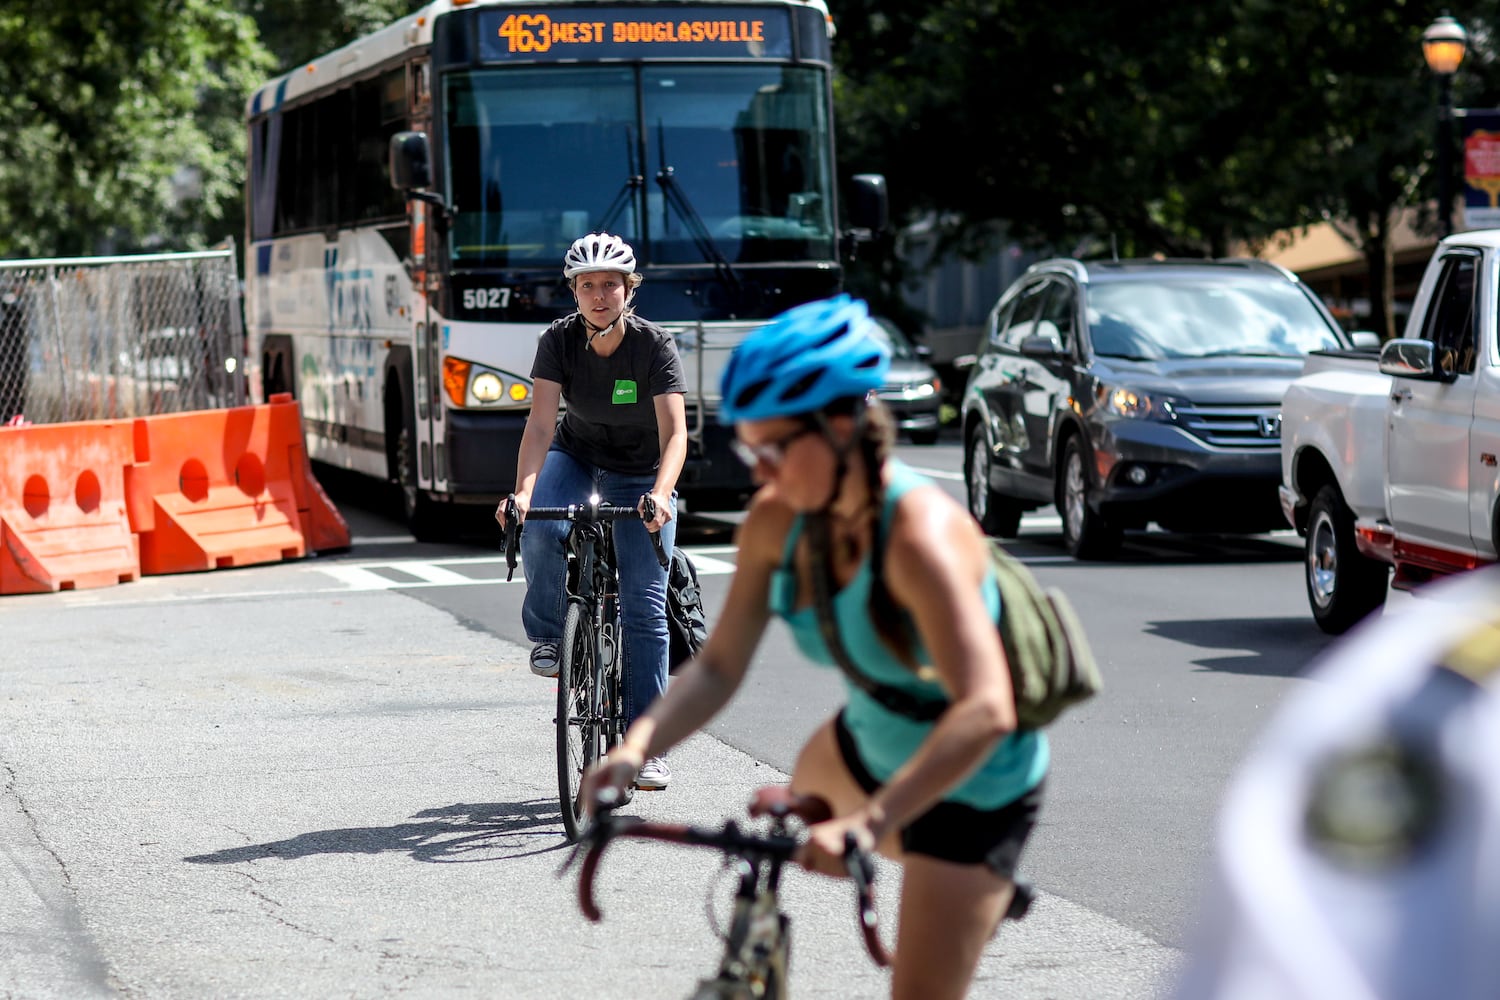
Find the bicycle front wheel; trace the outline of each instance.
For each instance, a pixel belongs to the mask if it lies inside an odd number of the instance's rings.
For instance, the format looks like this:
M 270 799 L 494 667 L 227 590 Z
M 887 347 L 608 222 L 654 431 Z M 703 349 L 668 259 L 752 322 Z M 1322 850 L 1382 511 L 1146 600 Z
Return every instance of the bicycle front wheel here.
M 596 679 L 595 644 L 590 619 L 582 603 L 570 602 L 566 614 L 558 673 L 556 727 L 559 802 L 565 831 L 569 841 L 577 841 L 584 824 L 581 784 L 584 771 L 599 759 L 604 734 Z

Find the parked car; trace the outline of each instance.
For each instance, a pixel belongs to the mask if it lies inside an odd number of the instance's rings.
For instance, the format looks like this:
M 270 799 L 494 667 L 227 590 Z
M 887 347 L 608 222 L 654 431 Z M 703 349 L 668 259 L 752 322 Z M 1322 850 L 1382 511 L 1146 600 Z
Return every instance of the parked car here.
M 942 387 L 938 373 L 928 362 L 931 352 L 925 345 L 915 345 L 893 321 L 883 317 L 874 317 L 877 328 L 876 333 L 890 346 L 892 363 L 884 383 L 877 391 L 878 396 L 896 418 L 898 430 L 906 434 L 914 444 L 934 444 L 938 439 L 941 427 Z
M 1198 533 L 1255 533 L 1287 527 L 1277 498 L 1280 475 L 1280 398 L 1310 351 L 1375 347 L 1375 334 L 1345 334 L 1319 298 L 1288 270 L 1263 261 L 1246 259 L 1088 261 L 1055 259 L 1036 263 L 1003 293 L 990 315 L 963 393 L 960 410 L 969 509 L 990 535 L 1014 537 L 1023 513 L 1051 503 L 1059 510 L 1065 548 L 1077 558 L 1107 558 L 1120 547 L 1123 531 L 1156 524 L 1165 530 Z

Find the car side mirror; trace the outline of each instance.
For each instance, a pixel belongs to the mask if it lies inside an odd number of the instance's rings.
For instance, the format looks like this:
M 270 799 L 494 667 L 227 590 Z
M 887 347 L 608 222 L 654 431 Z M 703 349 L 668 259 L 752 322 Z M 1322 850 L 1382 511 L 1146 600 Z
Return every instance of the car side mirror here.
M 974 367 L 978 362 L 978 355 L 971 353 L 957 356 L 953 359 L 952 364 L 955 371 L 962 372 L 966 371 Z
M 1378 351 L 1382 345 L 1380 335 L 1372 331 L 1359 331 L 1352 331 L 1349 335 L 1354 349 Z
M 1024 338 L 1019 345 L 1021 355 L 1040 358 L 1051 358 L 1061 356 L 1066 353 L 1058 337 L 1050 332 L 1045 333 L 1035 333 Z
M 1403 338 L 1388 341 L 1380 351 L 1379 369 L 1382 373 L 1393 376 L 1423 380 L 1440 380 L 1442 376 L 1438 369 L 1435 345 L 1428 340 Z
M 915 356 L 922 361 L 930 361 L 933 355 L 933 351 L 930 345 L 923 343 L 917 343 L 912 345 Z

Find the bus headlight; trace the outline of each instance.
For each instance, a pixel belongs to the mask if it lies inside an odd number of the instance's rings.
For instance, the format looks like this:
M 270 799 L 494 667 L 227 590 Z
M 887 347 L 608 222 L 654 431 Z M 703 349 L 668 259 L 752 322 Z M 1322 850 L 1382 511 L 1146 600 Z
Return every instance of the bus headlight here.
M 473 379 L 470 389 L 476 399 L 483 403 L 489 403 L 501 400 L 504 396 L 504 385 L 499 376 L 491 372 L 483 372 Z
M 443 389 L 454 408 L 481 407 L 497 404 L 527 404 L 531 396 L 531 385 L 528 380 L 460 358 L 449 356 L 443 358 Z

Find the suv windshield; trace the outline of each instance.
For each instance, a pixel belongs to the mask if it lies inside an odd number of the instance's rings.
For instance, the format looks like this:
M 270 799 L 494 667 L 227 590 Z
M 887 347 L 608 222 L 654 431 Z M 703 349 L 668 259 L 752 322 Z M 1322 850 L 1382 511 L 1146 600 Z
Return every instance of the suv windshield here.
M 1298 356 L 1314 350 L 1337 349 L 1344 346 L 1318 309 L 1300 287 L 1280 280 L 1228 279 L 1222 274 L 1209 276 L 1133 281 L 1099 282 L 1090 285 L 1088 317 L 1090 338 L 1096 354 L 1146 360 L 1182 359 L 1234 355 Z
M 872 336 L 884 344 L 890 351 L 893 358 L 913 359 L 918 356 L 911 342 L 901 330 L 891 321 L 878 317 L 872 317 L 873 324 L 869 331 Z

